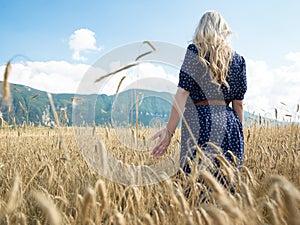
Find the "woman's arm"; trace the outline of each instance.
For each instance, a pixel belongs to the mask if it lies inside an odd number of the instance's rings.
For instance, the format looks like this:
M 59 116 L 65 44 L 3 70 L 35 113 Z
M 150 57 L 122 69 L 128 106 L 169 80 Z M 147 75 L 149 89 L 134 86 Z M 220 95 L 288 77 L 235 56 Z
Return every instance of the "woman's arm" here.
M 188 97 L 189 96 L 189 92 L 179 87 L 178 88 L 173 103 L 171 112 L 169 120 L 167 125 L 167 129 L 173 133 L 175 132 L 176 128 L 181 117 L 183 113 L 184 108 Z
M 243 125 L 244 117 L 243 101 L 244 100 L 233 100 L 232 105 L 233 109 L 237 114 L 239 118 L 239 119 Z
M 159 137 L 159 139 L 158 143 L 154 148 L 152 152 L 153 157 L 159 157 L 163 155 L 166 151 L 170 143 L 172 136 L 175 131 L 179 121 L 182 115 L 187 99 L 190 93 L 182 88 L 178 87 L 173 103 L 171 112 L 167 127 L 156 133 L 151 139 L 154 140 Z

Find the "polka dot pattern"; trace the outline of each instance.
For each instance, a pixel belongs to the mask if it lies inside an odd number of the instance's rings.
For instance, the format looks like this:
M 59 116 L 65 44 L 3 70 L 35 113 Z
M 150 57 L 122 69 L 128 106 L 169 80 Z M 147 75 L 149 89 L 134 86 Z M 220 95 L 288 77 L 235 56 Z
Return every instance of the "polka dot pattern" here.
M 181 166 L 185 167 L 186 161 L 186 157 L 193 159 L 195 152 L 192 147 L 196 144 L 195 141 L 197 141 L 197 145 L 201 146 L 209 156 L 213 156 L 218 151 L 206 143 L 211 142 L 218 146 L 229 160 L 233 160 L 227 152 L 229 150 L 236 156 L 241 166 L 244 150 L 244 146 L 243 127 L 235 111 L 229 105 L 198 105 L 196 106 L 192 103 L 204 100 L 225 100 L 228 104 L 234 100 L 243 100 L 247 89 L 246 70 L 246 66 L 244 58 L 235 52 L 234 53 L 230 65 L 227 78 L 226 79 L 230 87 L 228 89 L 224 84 L 220 88 L 211 82 L 210 71 L 200 62 L 197 49 L 195 45 L 191 43 L 188 47 L 179 75 L 179 82 L 178 86 L 190 92 L 183 116 L 183 123 L 181 133 Z

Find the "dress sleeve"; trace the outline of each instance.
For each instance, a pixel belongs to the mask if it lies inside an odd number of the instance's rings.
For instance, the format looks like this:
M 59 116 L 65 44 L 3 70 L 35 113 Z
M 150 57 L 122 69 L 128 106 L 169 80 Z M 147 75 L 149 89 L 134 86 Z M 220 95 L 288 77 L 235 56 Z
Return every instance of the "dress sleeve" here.
M 191 92 L 193 89 L 196 83 L 193 77 L 194 70 L 196 70 L 194 61 L 196 57 L 198 57 L 197 49 L 196 49 L 195 45 L 191 44 L 190 44 L 187 49 L 184 60 L 179 73 L 179 80 L 178 87 L 180 87 L 189 92 Z
M 239 81 L 238 85 L 237 94 L 235 98 L 237 100 L 243 100 L 244 98 L 244 96 L 247 90 L 247 84 L 246 69 L 246 65 L 245 61 L 243 57 L 241 57 L 241 68 L 238 75 Z

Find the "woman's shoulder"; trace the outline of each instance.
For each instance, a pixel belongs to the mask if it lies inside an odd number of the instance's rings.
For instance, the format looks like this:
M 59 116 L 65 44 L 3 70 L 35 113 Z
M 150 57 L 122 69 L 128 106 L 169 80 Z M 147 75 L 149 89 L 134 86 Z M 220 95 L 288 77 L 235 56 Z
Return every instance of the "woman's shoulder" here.
M 194 53 L 198 53 L 198 50 L 195 44 L 194 43 L 190 43 L 187 48 L 188 50 L 194 52 Z
M 245 60 L 243 56 L 236 52 L 234 52 L 232 57 L 231 64 L 229 68 L 229 76 L 234 76 L 232 77 L 243 75 L 245 75 L 246 68 L 246 64 Z
M 235 51 L 234 50 L 232 57 L 232 63 L 235 64 L 242 65 L 240 64 L 245 64 L 245 60 L 243 56 Z

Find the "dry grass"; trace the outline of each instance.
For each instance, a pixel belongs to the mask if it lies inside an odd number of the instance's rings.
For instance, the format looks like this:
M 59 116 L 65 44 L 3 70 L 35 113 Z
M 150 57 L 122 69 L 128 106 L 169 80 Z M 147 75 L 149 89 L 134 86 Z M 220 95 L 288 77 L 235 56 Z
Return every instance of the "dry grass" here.
M 293 125 L 278 127 L 261 127 L 256 125 L 245 130 L 246 144 L 244 165 L 240 172 L 225 162 L 221 155 L 217 158 L 221 162 L 220 175 L 230 176 L 230 183 L 227 189 L 220 185 L 209 172 L 198 168 L 191 162 L 194 169 L 193 176 L 186 177 L 179 173 L 168 180 L 154 185 L 144 186 L 124 186 L 110 181 L 98 175 L 88 167 L 83 159 L 76 143 L 72 128 L 49 129 L 41 127 L 32 128 L 28 127 L 14 129 L 4 128 L 0 129 L 0 224 L 157 224 L 297 224 L 300 220 L 300 155 L 299 125 Z M 118 156 L 122 155 L 123 150 L 111 134 L 112 130 L 96 127 L 93 132 L 103 137 L 107 150 Z M 121 159 L 131 163 L 138 160 L 147 161 L 150 153 L 144 152 L 144 159 L 131 154 Z M 169 150 L 175 147 L 178 137 L 177 133 Z M 230 186 L 235 188 L 235 195 L 230 194 Z M 188 197 L 184 196 L 189 191 Z M 201 182 L 196 181 L 201 178 Z

